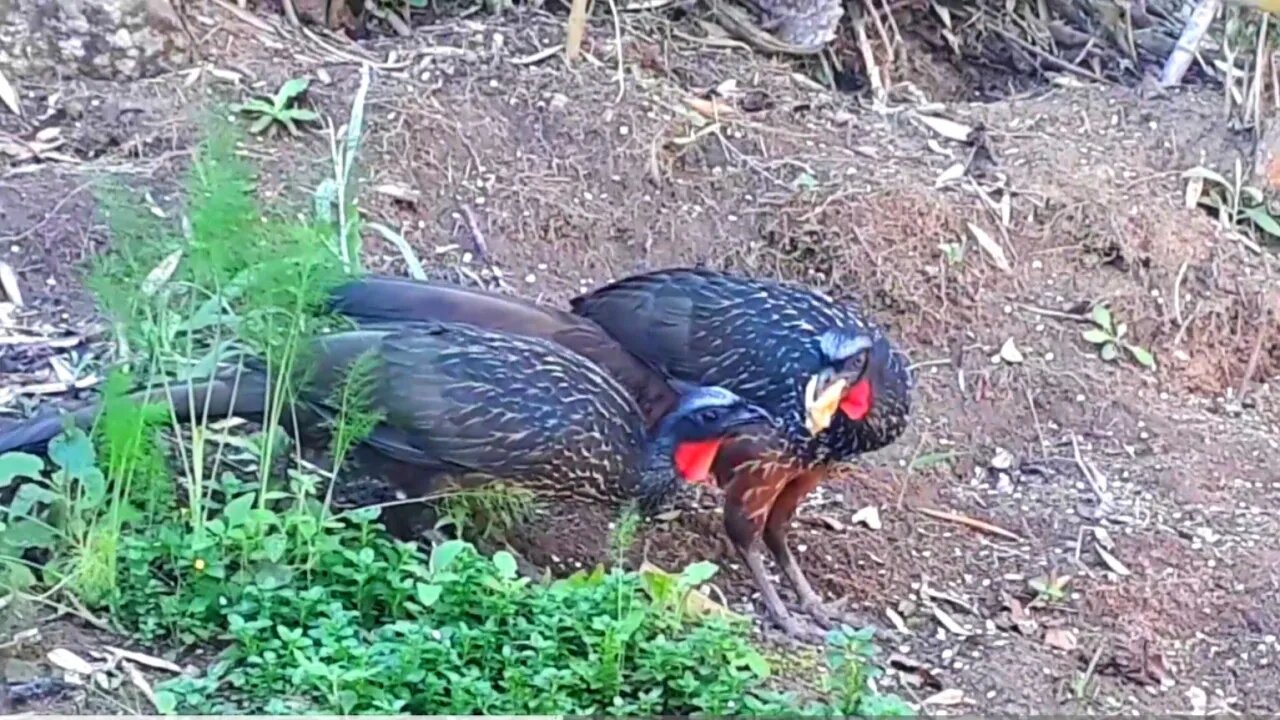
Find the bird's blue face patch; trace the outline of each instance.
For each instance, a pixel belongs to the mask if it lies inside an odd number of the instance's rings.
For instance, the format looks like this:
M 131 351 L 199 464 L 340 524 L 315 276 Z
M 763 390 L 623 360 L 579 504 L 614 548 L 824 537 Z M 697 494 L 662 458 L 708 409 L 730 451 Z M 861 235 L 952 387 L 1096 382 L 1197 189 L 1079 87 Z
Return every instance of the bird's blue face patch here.
M 839 366 L 860 353 L 870 350 L 873 344 L 872 338 L 866 334 L 839 329 L 829 329 L 822 334 L 819 339 L 819 348 L 825 360 L 833 366 Z

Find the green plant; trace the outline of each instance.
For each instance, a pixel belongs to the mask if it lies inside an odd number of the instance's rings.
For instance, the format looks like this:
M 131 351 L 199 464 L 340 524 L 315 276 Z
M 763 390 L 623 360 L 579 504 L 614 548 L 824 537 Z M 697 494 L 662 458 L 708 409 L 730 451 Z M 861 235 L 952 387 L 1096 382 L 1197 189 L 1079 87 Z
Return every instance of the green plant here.
M 1147 349 L 1124 340 L 1128 326 L 1122 322 L 1114 325 L 1110 310 L 1104 305 L 1094 305 L 1090 318 L 1095 327 L 1081 333 L 1084 339 L 1098 347 L 1100 357 L 1107 362 L 1118 359 L 1121 347 L 1138 363 L 1151 370 L 1157 369 L 1154 356 Z
M 1216 214 L 1220 227 L 1234 231 L 1245 230 L 1258 239 L 1255 229 L 1263 234 L 1261 238 L 1280 243 L 1280 222 L 1267 204 L 1264 193 L 1260 189 L 1245 184 L 1243 170 L 1238 159 L 1235 165 L 1234 181 L 1204 167 L 1191 168 L 1182 174 L 1183 179 L 1187 180 L 1186 203 L 1188 207 L 1199 205 L 1213 210 Z
M 946 261 L 952 265 L 959 265 L 963 263 L 966 247 L 965 242 L 944 242 L 937 245 Z
M 232 104 L 232 110 L 255 118 L 249 128 L 251 133 L 260 134 L 270 128 L 283 127 L 292 135 L 299 136 L 298 123 L 319 121 L 319 115 L 314 111 L 293 106 L 309 87 L 310 78 L 292 78 L 284 83 L 273 96 L 262 96 L 253 98 L 241 104 Z

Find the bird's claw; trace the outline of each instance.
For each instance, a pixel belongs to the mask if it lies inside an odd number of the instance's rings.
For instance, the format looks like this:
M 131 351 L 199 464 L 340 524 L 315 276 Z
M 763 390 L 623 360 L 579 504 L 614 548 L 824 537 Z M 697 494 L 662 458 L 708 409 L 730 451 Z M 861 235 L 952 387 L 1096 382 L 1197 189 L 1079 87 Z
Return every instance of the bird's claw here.
M 802 602 L 794 611 L 808 616 L 819 626 L 827 631 L 832 630 L 844 625 L 856 630 L 866 627 L 874 628 L 877 636 L 889 640 L 896 638 L 896 632 L 868 614 L 844 610 L 845 598 L 832 603 L 826 604 L 819 601 Z
M 821 644 L 825 639 L 825 634 L 823 629 L 813 622 L 802 622 L 792 615 L 770 618 L 776 629 L 780 630 L 784 640 L 792 645 L 807 644 Z

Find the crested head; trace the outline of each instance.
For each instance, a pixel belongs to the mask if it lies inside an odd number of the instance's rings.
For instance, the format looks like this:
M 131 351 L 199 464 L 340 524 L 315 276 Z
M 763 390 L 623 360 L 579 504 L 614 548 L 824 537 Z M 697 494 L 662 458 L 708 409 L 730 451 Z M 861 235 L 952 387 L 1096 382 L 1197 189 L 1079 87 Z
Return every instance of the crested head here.
M 642 509 L 653 511 L 671 501 L 687 483 L 712 483 L 711 469 L 722 445 L 736 434 L 748 428 L 772 425 L 774 420 L 765 410 L 723 387 L 693 385 L 676 381 L 672 384 L 682 393 L 678 403 L 656 427 L 651 438 L 648 462 L 637 495 Z
M 824 361 L 832 365 L 842 364 L 871 349 L 874 339 L 871 335 L 860 329 L 846 328 L 841 327 L 827 329 L 819 337 L 819 349 Z
M 869 411 L 861 421 L 855 422 L 843 417 L 841 421 L 851 426 L 857 438 L 860 451 L 867 452 L 882 448 L 897 440 L 905 430 L 910 416 L 913 381 L 906 356 L 895 350 L 886 338 L 878 337 L 869 355 L 865 376 L 873 389 L 874 399 Z
M 910 379 L 905 359 L 898 355 L 884 333 L 876 327 L 843 326 L 828 329 L 818 336 L 819 371 L 805 378 L 801 378 L 804 426 L 811 437 L 827 437 L 827 442 L 843 447 L 851 441 L 861 453 L 894 442 L 904 429 L 910 408 Z
M 771 423 L 773 419 L 764 409 L 749 402 L 737 394 L 721 386 L 697 385 L 675 381 L 671 383 L 681 394 L 676 406 L 665 416 L 655 429 L 655 440 L 669 439 L 677 445 L 725 438 L 737 429 L 745 426 Z

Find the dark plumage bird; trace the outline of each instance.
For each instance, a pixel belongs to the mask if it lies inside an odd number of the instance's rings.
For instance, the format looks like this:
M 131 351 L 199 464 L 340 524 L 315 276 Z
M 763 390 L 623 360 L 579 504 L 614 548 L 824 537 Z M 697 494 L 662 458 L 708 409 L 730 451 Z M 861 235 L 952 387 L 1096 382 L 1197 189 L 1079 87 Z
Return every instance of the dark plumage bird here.
M 328 401 L 354 361 L 368 354 L 375 358 L 371 403 L 384 417 L 361 444 L 405 467 L 397 481 L 409 496 L 420 496 L 439 488 L 442 481 L 472 484 L 497 479 L 508 480 L 551 493 L 638 500 L 642 511 L 660 508 L 685 481 L 703 480 L 711 460 L 689 450 L 732 434 L 736 428 L 768 421 L 768 415 L 724 388 L 694 387 L 650 431 L 634 399 L 610 374 L 595 363 L 554 343 L 451 322 L 369 324 L 358 330 L 323 336 L 313 341 L 313 371 L 298 403 L 299 429 L 316 428 L 337 414 Z M 136 396 L 140 401 L 169 401 L 181 420 L 207 405 L 209 419 L 231 416 L 261 419 L 266 399 L 266 374 L 251 367 L 239 373 L 238 388 L 234 370 L 189 392 L 185 385 L 175 385 L 168 391 Z M 37 419 L 0 435 L 0 451 L 42 448 L 61 428 L 59 418 Z M 96 415 L 96 406 L 75 412 L 76 423 L 87 427 Z
M 648 426 L 653 430 L 680 400 L 682 394 L 699 392 L 700 386 L 667 376 L 637 358 L 599 325 L 565 310 L 505 294 L 445 283 L 384 276 L 367 276 L 339 287 L 333 294 L 328 308 L 360 324 L 432 321 L 464 323 L 494 331 L 523 335 L 553 342 L 594 361 L 613 375 L 637 402 Z M 689 476 L 708 484 L 714 481 L 707 473 L 717 457 L 728 452 L 738 438 L 753 437 L 752 447 L 775 432 L 772 420 L 763 420 L 754 425 L 737 427 L 731 437 L 685 444 L 680 451 L 681 462 L 701 469 Z
M 773 619 L 790 633 L 802 632 L 766 574 L 757 544 L 763 539 L 800 598 L 802 609 L 825 625 L 831 619 L 790 552 L 786 534 L 797 506 L 825 477 L 833 465 L 892 443 L 903 433 L 909 417 L 911 382 L 905 359 L 895 351 L 881 329 L 860 314 L 858 308 L 809 289 L 702 269 L 669 269 L 627 277 L 571 301 L 573 312 L 603 327 L 636 357 L 661 372 L 688 383 L 720 385 L 763 407 L 781 423 L 785 444 L 763 436 L 753 443 L 743 439 L 717 456 L 713 473 L 726 495 L 725 524 L 730 538 L 743 555 Z
M 652 425 L 674 408 L 683 388 L 677 389 L 664 377 L 630 353 L 600 326 L 569 312 L 508 295 L 441 282 L 421 281 L 398 277 L 371 275 L 343 284 L 332 293 L 329 309 L 360 324 L 416 321 L 465 323 L 491 331 L 514 334 L 546 340 L 582 355 L 608 371 L 638 404 L 647 424 Z

